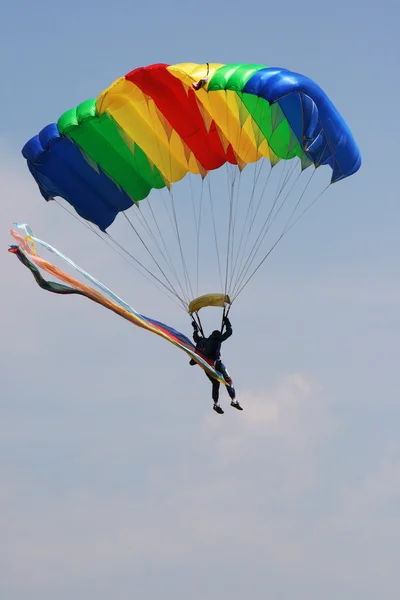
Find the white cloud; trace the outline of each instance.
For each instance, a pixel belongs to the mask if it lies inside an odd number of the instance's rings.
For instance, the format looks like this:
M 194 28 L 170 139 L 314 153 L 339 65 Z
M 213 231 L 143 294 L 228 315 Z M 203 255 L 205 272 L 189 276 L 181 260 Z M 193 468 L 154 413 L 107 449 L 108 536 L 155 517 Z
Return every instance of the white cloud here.
M 90 428 L 86 438 L 73 437 L 80 450 L 83 469 L 91 469 L 101 459 L 106 494 L 95 494 L 93 472 L 87 484 L 81 484 L 79 489 L 66 489 L 61 497 L 54 487 L 46 501 L 41 490 L 35 486 L 22 516 L 16 499 L 23 491 L 24 486 L 5 499 L 2 528 L 9 542 L 3 569 L 14 586 L 30 587 L 81 578 L 100 571 L 104 573 L 128 569 L 137 561 L 149 560 L 161 566 L 202 561 L 212 552 L 233 559 L 239 548 L 252 546 L 251 554 L 261 551 L 275 561 L 277 539 L 282 544 L 291 543 L 294 503 L 302 497 L 316 477 L 313 455 L 319 443 L 312 431 L 317 427 L 327 433 L 326 424 L 329 420 L 322 409 L 318 409 L 318 387 L 303 375 L 293 374 L 265 393 L 242 394 L 243 414 L 232 410 L 220 418 L 213 413 L 206 417 L 185 448 L 180 448 L 173 461 L 159 465 L 153 454 L 146 457 L 145 450 L 150 447 L 144 436 L 129 474 L 118 463 L 122 452 L 131 457 L 134 446 L 103 434 L 99 439 Z M 71 446 L 65 437 L 56 441 L 58 433 L 48 435 L 49 447 L 58 455 Z M 143 473 L 141 492 L 131 485 L 135 470 Z M 124 480 L 123 493 L 112 490 L 109 485 L 116 475 L 118 481 Z M 157 455 L 170 445 L 170 435 L 161 438 Z M 16 565 L 25 564 L 24 578 L 19 577 Z M 281 509 L 287 510 L 292 516 L 284 523 Z M 278 484 L 282 477 L 280 467 L 284 467 L 285 484 Z M 26 427 L 19 442 L 30 437 Z M 175 431 L 176 442 L 182 444 L 179 433 Z M 112 450 L 122 445 L 116 456 Z M 231 549 L 226 547 L 226 540 L 231 540 Z M 312 424 L 308 418 L 313 413 Z
M 299 451 L 306 449 L 322 435 L 326 435 L 332 425 L 325 414 L 324 400 L 317 383 L 302 373 L 293 373 L 285 377 L 274 387 L 268 388 L 255 392 L 241 390 L 238 397 L 244 409 L 242 413 L 232 415 L 233 408 L 226 408 L 229 417 L 229 426 L 221 419 L 216 420 L 213 415 L 208 416 L 203 434 L 207 443 L 212 442 L 223 452 L 233 460 L 242 450 L 242 445 L 252 445 L 256 437 L 273 440 L 289 448 Z M 224 406 L 225 389 L 220 392 L 222 405 Z M 314 423 L 318 423 L 318 428 L 314 428 Z

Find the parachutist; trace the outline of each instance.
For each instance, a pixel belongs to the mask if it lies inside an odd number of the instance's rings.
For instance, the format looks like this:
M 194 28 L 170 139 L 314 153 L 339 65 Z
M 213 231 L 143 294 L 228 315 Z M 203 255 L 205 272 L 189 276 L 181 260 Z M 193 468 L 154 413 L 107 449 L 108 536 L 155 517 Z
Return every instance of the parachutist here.
M 203 78 L 199 80 L 199 81 L 192 84 L 193 89 L 197 91 L 203 88 L 207 83 L 209 79 L 209 77 L 207 76 Z
M 193 89 L 197 91 L 201 89 L 206 85 L 209 80 L 209 63 L 206 63 L 207 67 L 207 72 L 205 76 L 198 81 L 192 84 Z
M 199 328 L 196 321 L 192 321 L 193 330 L 193 338 L 196 344 L 196 350 L 209 360 L 213 361 L 215 369 L 221 373 L 228 384 L 226 388 L 231 400 L 231 406 L 239 410 L 243 410 L 236 399 L 236 392 L 231 378 L 224 364 L 221 359 L 221 344 L 231 336 L 233 332 L 230 321 L 226 315 L 222 321 L 225 328 L 225 333 L 215 329 L 208 337 L 204 337 L 199 334 Z M 219 395 L 220 382 L 206 372 L 207 377 L 209 378 L 212 384 L 212 396 L 214 403 L 213 409 L 219 414 L 223 414 L 223 410 L 218 403 Z M 193 359 L 190 362 L 191 365 L 197 364 Z

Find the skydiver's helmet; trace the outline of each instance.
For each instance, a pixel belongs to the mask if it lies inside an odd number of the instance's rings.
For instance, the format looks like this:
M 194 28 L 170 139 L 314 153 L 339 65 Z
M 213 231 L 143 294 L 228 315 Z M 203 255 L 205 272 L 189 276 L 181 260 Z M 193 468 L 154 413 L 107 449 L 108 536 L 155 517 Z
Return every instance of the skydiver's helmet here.
M 216 338 L 220 336 L 221 332 L 219 330 L 215 330 L 211 333 L 210 338 Z

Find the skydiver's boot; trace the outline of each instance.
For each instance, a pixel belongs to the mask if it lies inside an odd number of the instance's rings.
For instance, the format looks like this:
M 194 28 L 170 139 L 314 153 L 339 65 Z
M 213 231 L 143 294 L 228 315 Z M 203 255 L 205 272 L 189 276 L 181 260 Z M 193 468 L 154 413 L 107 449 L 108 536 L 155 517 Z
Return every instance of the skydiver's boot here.
M 240 405 L 238 401 L 236 400 L 232 400 L 231 402 L 231 406 L 237 409 L 238 410 L 242 411 L 243 409 Z
M 217 412 L 219 414 L 224 414 L 224 412 L 220 405 L 216 402 L 215 402 L 213 406 L 213 410 Z

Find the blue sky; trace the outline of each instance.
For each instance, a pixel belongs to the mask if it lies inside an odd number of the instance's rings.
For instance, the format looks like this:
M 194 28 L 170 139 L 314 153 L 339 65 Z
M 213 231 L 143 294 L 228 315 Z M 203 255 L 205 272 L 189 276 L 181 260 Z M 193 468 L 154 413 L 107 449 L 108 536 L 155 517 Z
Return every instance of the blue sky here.
M 399 10 L 397 2 L 366 3 L 357 0 L 317 5 L 288 1 L 280 4 L 207 2 L 197 5 L 177 2 L 136 5 L 116 0 L 105 9 L 95 2 L 16 2 L 3 6 L 0 33 L 2 95 L 0 99 L 0 162 L 2 243 L 0 270 L 2 277 L 0 375 L 0 594 L 8 600 L 88 599 L 138 598 L 254 598 L 348 600 L 396 597 L 400 531 L 400 469 L 398 369 L 399 343 L 399 211 L 397 187 Z M 67 109 L 92 96 L 135 67 L 156 62 L 187 62 L 257 62 L 285 67 L 312 77 L 328 93 L 350 126 L 363 154 L 363 166 L 355 176 L 337 184 L 276 250 L 232 313 L 234 334 L 223 353 L 245 410 L 241 414 L 229 408 L 225 394 L 220 397 L 226 411 L 222 418 L 212 412 L 209 383 L 200 371 L 188 368 L 187 358 L 173 347 L 82 299 L 46 295 L 7 251 L 13 221 L 26 221 L 39 236 L 63 250 L 140 310 L 189 333 L 190 321 L 171 304 L 165 302 L 132 271 L 56 206 L 44 203 L 19 153 L 25 141 Z

